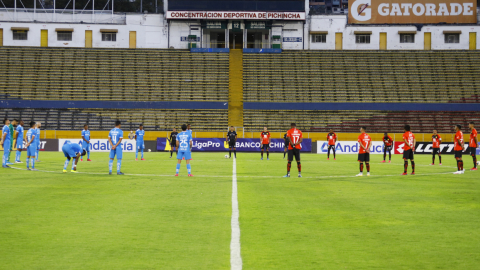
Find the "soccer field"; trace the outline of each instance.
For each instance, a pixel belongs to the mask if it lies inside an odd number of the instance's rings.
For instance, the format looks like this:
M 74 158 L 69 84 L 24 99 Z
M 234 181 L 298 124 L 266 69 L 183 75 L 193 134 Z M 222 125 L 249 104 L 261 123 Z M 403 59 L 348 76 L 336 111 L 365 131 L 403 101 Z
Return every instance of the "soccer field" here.
M 465 175 L 453 175 L 457 165 L 453 156 L 443 155 L 443 166 L 430 166 L 431 155 L 415 155 L 417 176 L 401 176 L 404 162 L 399 155 L 393 156 L 393 163 L 380 163 L 382 155 L 372 155 L 371 176 L 355 177 L 358 172 L 357 155 L 339 155 L 336 160 L 326 160 L 326 155 L 302 154 L 302 178 L 296 178 L 296 166 L 292 165 L 292 178 L 284 178 L 287 163 L 282 154 L 270 154 L 270 160 L 260 161 L 260 153 L 238 153 L 236 164 L 240 226 L 241 255 L 244 269 L 478 269 L 480 264 L 480 184 L 478 172 L 467 171 L 473 164 L 470 156 L 464 156 Z M 193 153 L 192 172 L 196 177 L 189 178 L 183 161 L 179 177 L 174 177 L 176 159 L 170 159 L 168 153 L 145 153 L 146 161 L 134 161 L 134 153 L 124 153 L 122 168 L 124 176 L 108 175 L 108 153 L 92 153 L 92 162 L 79 162 L 78 174 L 62 173 L 64 158 L 62 153 L 42 152 L 36 167 L 40 172 L 25 171 L 25 163 L 11 166 L 19 169 L 0 169 L 0 269 L 230 269 L 233 159 L 224 159 L 224 153 Z

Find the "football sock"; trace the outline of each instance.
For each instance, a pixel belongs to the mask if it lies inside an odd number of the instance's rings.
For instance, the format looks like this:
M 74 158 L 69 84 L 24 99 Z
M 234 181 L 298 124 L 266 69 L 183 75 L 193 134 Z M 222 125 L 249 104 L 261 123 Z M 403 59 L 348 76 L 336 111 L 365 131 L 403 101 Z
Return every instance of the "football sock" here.
M 138 149 L 137 147 L 135 154 L 136 160 L 138 157 Z
M 87 159 L 90 159 L 90 151 L 88 151 L 87 154 Z
M 389 160 L 391 160 L 391 151 L 389 151 Z
M 269 151 L 267 151 L 267 158 L 269 158 Z
M 287 166 L 287 174 L 291 173 L 290 172 L 291 166 L 291 161 L 288 161 Z
M 122 160 L 121 159 L 117 159 L 117 173 L 121 171 L 121 164 Z
M 26 162 L 27 170 L 29 167 L 30 158 L 28 158 L 27 156 Z
M 386 156 L 386 152 L 384 151 L 383 159 L 385 162 Z
M 36 155 L 35 159 L 38 161 L 39 154 L 39 150 L 36 150 Z
M 16 153 L 16 161 L 18 161 L 19 162 L 21 157 L 21 153 L 22 152 L 18 151 Z
M 432 158 L 432 164 L 436 163 L 435 162 L 435 156 L 433 153 Z
M 236 159 L 236 150 L 234 150 L 234 156 Z
M 336 157 L 336 152 L 334 148 L 333 150 L 334 160 Z
M 111 159 L 110 158 L 109 165 L 109 171 L 111 174 L 113 165 L 113 160 Z
M 459 162 L 460 166 L 460 170 L 463 170 L 463 160 L 460 160 Z
M 229 157 L 231 157 L 231 153 L 232 151 L 230 149 L 229 153 Z
M 6 159 L 6 154 L 4 154 L 2 160 L 2 166 L 6 166 L 7 158 Z
M 188 173 L 189 174 L 191 174 L 191 165 L 189 164 L 186 165 Z
M 170 157 L 172 157 L 173 153 L 172 149 L 170 152 Z
M 297 167 L 299 174 L 301 171 L 301 163 L 299 162 L 297 162 Z
M 67 170 L 68 164 L 69 164 L 69 160 L 67 159 L 64 164 L 64 168 L 62 169 Z M 27 166 L 28 168 L 28 165 Z
M 363 163 L 360 163 L 360 173 L 363 173 L 363 167 L 364 167 Z
M 330 154 L 330 147 L 328 150 L 327 158 L 329 158 Z
M 477 160 L 476 156 L 473 156 L 474 169 L 475 168 L 477 168 Z
M 35 163 L 35 158 L 31 158 L 31 165 L 32 169 L 36 168 L 34 167 Z
M 413 160 L 411 162 L 412 170 L 413 174 L 415 171 L 415 162 Z
M 366 163 L 367 172 L 370 172 L 370 167 L 369 163 Z
M 263 150 L 261 153 L 261 157 L 263 158 Z
M 461 170 L 460 167 L 460 162 L 461 161 L 457 160 L 457 170 L 460 171 Z
M 181 164 L 177 163 L 176 170 L 176 174 L 178 174 L 180 169 L 180 165 Z
M 440 154 L 439 157 L 439 163 L 442 163 Z
M 407 173 L 408 164 L 408 160 L 406 158 L 404 161 L 404 173 Z
M 141 158 L 145 157 L 144 156 L 144 149 L 141 149 Z
M 72 165 L 71 170 L 75 170 L 76 169 L 75 160 L 72 160 Z
M 286 156 L 286 152 L 284 150 L 284 159 Z

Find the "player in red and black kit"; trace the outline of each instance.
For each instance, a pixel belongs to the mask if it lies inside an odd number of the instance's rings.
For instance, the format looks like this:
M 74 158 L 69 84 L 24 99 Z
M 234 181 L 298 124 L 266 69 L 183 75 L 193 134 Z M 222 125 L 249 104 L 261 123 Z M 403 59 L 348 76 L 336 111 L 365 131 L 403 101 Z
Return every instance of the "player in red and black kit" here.
M 330 152 L 331 148 L 333 150 L 334 160 L 336 160 L 335 145 L 337 140 L 337 136 L 333 131 L 333 129 L 330 129 L 330 131 L 327 136 L 328 146 L 328 151 L 327 160 L 329 160 Z
M 370 176 L 370 163 L 369 165 L 370 157 L 370 148 L 372 144 L 372 140 L 370 136 L 366 133 L 366 128 L 364 125 L 360 130 L 361 133 L 358 138 L 359 147 L 358 158 L 357 158 L 359 162 L 360 166 L 360 173 L 355 176 L 363 176 L 363 172 L 364 164 L 363 165 L 364 161 L 367 169 L 367 176 Z
M 456 133 L 454 139 L 454 148 L 455 158 L 457 161 L 457 172 L 454 172 L 454 174 L 464 174 L 462 155 L 462 153 L 464 148 L 464 144 L 463 133 L 461 130 L 462 126 L 457 124 L 454 128 L 454 129 Z
M 284 135 L 284 158 L 283 158 L 284 160 L 288 149 L 288 145 L 287 134 L 286 132 Z
M 409 130 L 411 130 L 410 125 L 405 125 L 404 129 L 405 133 L 403 134 L 404 148 L 403 156 L 404 162 L 404 173 L 401 175 L 407 175 L 408 163 L 408 159 L 412 160 L 411 161 L 412 171 L 411 175 L 415 175 L 414 151 L 415 150 L 416 140 L 414 134 Z
M 271 140 L 271 136 L 269 131 L 267 131 L 267 127 L 264 127 L 264 131 L 261 134 L 260 140 L 262 145 L 261 146 L 261 160 L 263 160 L 264 149 L 267 153 L 267 160 L 269 160 L 269 151 L 270 145 L 269 147 Z
M 393 139 L 385 132 L 383 137 L 384 147 L 383 146 L 384 152 L 382 164 L 386 162 L 386 154 L 388 150 L 389 156 L 389 163 L 391 163 L 391 151 L 393 147 Z
M 471 155 L 473 159 L 474 166 L 471 170 L 470 168 L 471 171 L 476 171 L 477 170 L 477 166 L 476 149 L 478 146 L 477 132 L 475 128 L 474 127 L 474 123 L 472 122 L 469 123 L 469 127 L 471 130 L 470 139 L 469 143 L 469 147 L 467 151 Z
M 441 145 L 442 140 L 441 136 L 438 134 L 436 129 L 433 130 L 432 141 L 432 164 L 430 165 L 434 165 L 435 161 L 435 154 L 438 154 L 439 160 L 439 165 L 442 165 L 441 154 L 440 143 Z
M 301 174 L 300 151 L 302 147 L 301 143 L 303 140 L 303 136 L 301 131 L 297 129 L 296 130 L 296 125 L 297 124 L 293 123 L 291 125 L 291 129 L 287 131 L 287 138 L 289 143 L 288 146 L 288 154 L 287 173 L 288 174 L 283 177 L 290 177 L 291 162 L 293 161 L 294 156 L 297 163 L 298 174 L 298 177 L 302 177 Z

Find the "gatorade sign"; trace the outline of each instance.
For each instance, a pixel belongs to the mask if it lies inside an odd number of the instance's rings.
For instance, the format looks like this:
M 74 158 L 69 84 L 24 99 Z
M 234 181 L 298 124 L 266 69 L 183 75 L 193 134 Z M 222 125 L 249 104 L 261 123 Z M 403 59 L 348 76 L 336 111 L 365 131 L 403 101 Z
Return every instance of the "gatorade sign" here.
M 460 24 L 477 24 L 477 2 L 474 0 L 448 0 L 442 1 L 420 0 L 413 1 L 397 0 L 354 0 L 349 2 L 349 13 L 348 20 L 349 24 L 433 24 L 437 23 Z

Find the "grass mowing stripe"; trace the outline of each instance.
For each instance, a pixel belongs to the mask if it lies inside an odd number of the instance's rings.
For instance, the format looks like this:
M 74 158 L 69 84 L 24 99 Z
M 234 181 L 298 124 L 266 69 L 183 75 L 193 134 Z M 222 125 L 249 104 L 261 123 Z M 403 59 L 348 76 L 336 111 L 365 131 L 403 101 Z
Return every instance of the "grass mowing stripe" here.
M 232 207 L 231 230 L 231 242 L 230 246 L 231 256 L 230 260 L 231 262 L 231 270 L 238 270 L 242 269 L 242 262 L 240 246 L 240 237 L 239 216 L 238 199 L 237 186 L 236 163 L 236 158 L 233 159 L 232 182 Z

